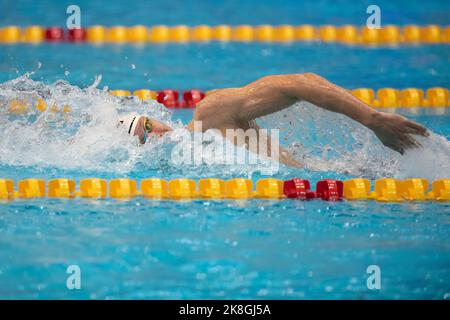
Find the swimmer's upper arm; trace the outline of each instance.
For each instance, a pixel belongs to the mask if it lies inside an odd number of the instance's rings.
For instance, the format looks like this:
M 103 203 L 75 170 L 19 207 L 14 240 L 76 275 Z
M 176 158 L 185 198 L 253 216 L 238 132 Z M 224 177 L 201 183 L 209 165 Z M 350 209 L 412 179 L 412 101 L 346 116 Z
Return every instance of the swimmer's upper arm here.
M 238 110 L 238 117 L 243 120 L 252 120 L 281 110 L 290 106 L 301 99 L 293 93 L 293 86 L 299 86 L 299 82 L 297 80 L 294 84 L 294 75 L 269 75 L 261 78 L 241 88 L 241 105 Z
M 203 121 L 203 130 L 210 128 L 220 129 L 225 127 L 230 128 L 236 125 L 238 111 L 242 103 L 242 93 L 241 88 L 228 88 L 224 89 L 218 89 L 211 93 L 198 103 L 195 110 L 193 119 L 196 121 Z

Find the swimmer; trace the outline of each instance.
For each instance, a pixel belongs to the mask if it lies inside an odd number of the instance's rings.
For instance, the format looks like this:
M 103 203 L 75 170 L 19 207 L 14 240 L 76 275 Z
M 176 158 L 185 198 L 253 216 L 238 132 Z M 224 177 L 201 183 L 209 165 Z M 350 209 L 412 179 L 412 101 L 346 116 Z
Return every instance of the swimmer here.
M 196 105 L 192 121 L 187 125 L 187 129 L 194 130 L 193 121 L 202 121 L 202 132 L 211 129 L 217 129 L 225 136 L 225 129 L 241 129 L 246 130 L 251 128 L 258 129 L 254 119 L 282 110 L 300 101 L 306 101 L 318 107 L 344 115 L 372 130 L 381 142 L 386 146 L 402 154 L 409 149 L 421 147 L 420 143 L 415 139 L 414 135 L 425 136 L 429 135 L 426 128 L 415 122 L 411 121 L 400 115 L 380 112 L 371 107 L 355 97 L 346 90 L 313 73 L 304 73 L 300 74 L 272 75 L 261 78 L 240 88 L 230 88 L 214 90 Z M 129 115 L 120 121 L 126 126 L 128 133 L 138 137 L 142 144 L 146 142 L 147 136 L 156 135 L 162 135 L 172 129 L 168 126 L 157 120 L 143 116 Z M 294 166 L 301 165 L 283 150 L 280 154 L 282 163 Z

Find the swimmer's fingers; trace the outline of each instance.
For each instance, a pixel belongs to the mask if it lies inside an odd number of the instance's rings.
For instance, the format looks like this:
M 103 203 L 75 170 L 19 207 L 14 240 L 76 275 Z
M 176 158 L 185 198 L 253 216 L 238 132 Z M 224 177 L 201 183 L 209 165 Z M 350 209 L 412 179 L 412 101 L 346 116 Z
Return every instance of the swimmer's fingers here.
M 426 137 L 430 136 L 429 135 L 429 133 L 427 131 L 423 132 L 424 131 L 414 128 L 408 127 L 406 131 L 407 131 L 407 133 L 421 136 Z
M 413 138 L 412 137 L 412 141 L 413 143 L 415 148 L 422 148 L 423 146 L 420 142 Z
M 384 143 L 385 146 L 397 152 L 398 152 L 403 155 L 404 153 L 404 147 L 400 144 L 390 143 L 390 142 L 388 143 Z
M 416 148 L 421 147 L 421 144 L 412 137 L 411 135 L 406 134 L 399 137 L 393 142 L 389 142 L 386 146 L 398 152 L 403 155 L 405 152 L 407 150 Z
M 410 148 L 414 146 L 413 139 L 412 135 L 408 134 L 405 134 L 402 138 L 402 144 L 406 149 Z
M 407 125 L 408 131 L 410 133 L 419 135 L 427 137 L 429 134 L 428 130 L 423 126 L 415 122 L 409 121 Z
M 418 148 L 422 147 L 422 144 L 416 140 L 413 136 L 409 135 L 406 135 L 403 140 L 402 143 L 402 145 L 405 150 L 408 149 Z

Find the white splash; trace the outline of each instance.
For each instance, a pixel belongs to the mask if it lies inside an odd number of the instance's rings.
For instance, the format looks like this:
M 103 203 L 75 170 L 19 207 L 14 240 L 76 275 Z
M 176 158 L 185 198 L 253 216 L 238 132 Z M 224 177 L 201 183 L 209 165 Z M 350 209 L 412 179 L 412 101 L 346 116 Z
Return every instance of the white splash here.
M 383 177 L 406 178 L 420 177 L 432 180 L 446 177 L 450 177 L 450 142 L 444 137 L 431 132 L 428 138 L 416 136 L 418 141 L 422 143 L 423 148 L 408 150 L 403 156 L 384 146 L 370 130 L 342 115 L 326 111 L 303 101 L 290 108 L 263 118 L 261 122 L 267 127 L 278 128 L 285 133 L 286 143 L 290 145 L 289 149 L 302 164 L 308 169 L 316 171 L 331 171 L 358 177 L 366 177 L 372 179 Z
M 16 166 L 32 166 L 55 167 L 67 169 L 80 169 L 119 172 L 126 172 L 132 170 L 134 166 L 145 154 L 146 148 L 141 148 L 135 139 L 127 134 L 123 129 L 117 126 L 118 114 L 132 111 L 142 113 L 166 122 L 175 127 L 182 125 L 172 122 L 170 113 L 164 107 L 153 101 L 144 103 L 133 97 L 120 98 L 112 96 L 105 90 L 100 90 L 96 88 L 102 78 L 98 77 L 93 85 L 83 89 L 71 85 L 65 81 L 58 81 L 51 85 L 47 85 L 30 79 L 30 73 L 0 85 L 0 157 L 0 163 Z M 26 106 L 26 112 L 17 114 L 10 111 L 12 101 L 17 101 Z M 47 109 L 43 112 L 35 108 L 40 98 L 46 101 Z M 66 113 L 60 112 L 64 106 L 70 106 L 70 112 Z M 58 112 L 52 112 L 52 106 L 56 108 Z

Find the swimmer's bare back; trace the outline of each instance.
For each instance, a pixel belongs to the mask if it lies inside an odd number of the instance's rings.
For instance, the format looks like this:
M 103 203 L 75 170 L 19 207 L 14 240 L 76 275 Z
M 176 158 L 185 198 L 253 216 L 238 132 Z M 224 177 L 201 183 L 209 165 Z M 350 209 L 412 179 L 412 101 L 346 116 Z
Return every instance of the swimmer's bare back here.
M 399 115 L 380 112 L 374 109 L 352 95 L 346 90 L 313 73 L 305 73 L 301 74 L 273 75 L 264 77 L 240 88 L 231 88 L 215 90 L 198 103 L 193 117 L 193 121 L 202 121 L 202 130 L 213 128 L 218 129 L 224 133 L 226 129 L 242 129 L 246 130 L 255 126 L 254 119 L 282 110 L 300 101 L 307 101 L 317 106 L 327 110 L 345 115 L 372 130 L 384 145 L 402 154 L 408 149 L 422 146 L 412 135 L 428 136 L 427 129 L 419 124 Z M 281 156 L 281 162 L 290 165 L 299 166 L 300 164 L 289 157 Z M 193 127 L 191 123 L 188 127 Z

